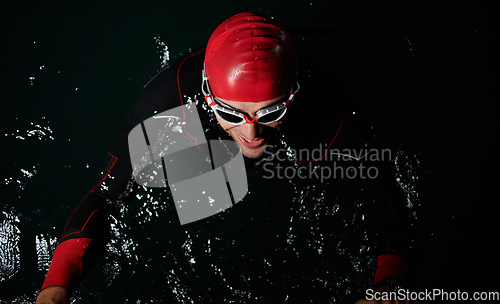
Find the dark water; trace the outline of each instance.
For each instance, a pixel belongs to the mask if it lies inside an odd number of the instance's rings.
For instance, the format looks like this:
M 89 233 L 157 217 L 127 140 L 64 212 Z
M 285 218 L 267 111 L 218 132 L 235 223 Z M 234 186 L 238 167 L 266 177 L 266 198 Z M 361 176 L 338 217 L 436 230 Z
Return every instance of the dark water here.
M 449 290 L 498 291 L 498 286 L 490 277 L 498 272 L 495 248 L 498 230 L 494 224 L 497 181 L 495 145 L 498 135 L 497 104 L 498 96 L 498 6 L 495 1 L 456 1 L 451 4 L 404 1 L 271 1 L 211 2 L 207 1 L 173 2 L 167 1 L 86 3 L 20 1 L 0 6 L 0 27 L 2 127 L 1 145 L 2 177 L 0 228 L 0 303 L 32 303 L 42 283 L 57 239 L 68 216 L 95 181 L 110 144 L 141 89 L 148 79 L 167 62 L 189 49 L 203 46 L 214 28 L 228 16 L 246 9 L 272 15 L 294 32 L 297 44 L 313 51 L 353 89 L 358 103 L 377 129 L 382 146 L 393 149 L 395 176 L 406 196 L 406 203 L 415 231 L 419 263 L 413 276 L 412 289 L 443 288 Z M 168 258 L 154 252 L 157 245 L 147 242 L 163 235 L 161 222 L 171 214 L 161 202 L 162 192 L 155 198 L 139 192 L 123 220 L 112 226 L 116 237 L 107 249 L 107 253 L 72 298 L 78 303 L 113 302 L 159 301 L 161 297 L 172 297 L 183 303 L 192 303 L 194 296 L 177 274 L 155 265 L 168 264 Z M 332 298 L 341 301 L 356 289 L 368 284 L 370 255 L 362 249 L 364 231 L 356 224 L 342 225 L 350 237 L 334 249 L 349 264 L 328 276 L 317 275 L 333 293 Z M 321 202 L 321 190 L 309 188 L 305 193 L 295 193 L 295 201 Z M 181 246 L 188 255 L 194 234 L 186 230 Z M 339 223 L 352 222 L 349 213 L 332 212 Z M 234 299 L 247 297 L 242 289 L 233 292 Z M 169 287 L 162 290 L 155 287 L 166 282 Z

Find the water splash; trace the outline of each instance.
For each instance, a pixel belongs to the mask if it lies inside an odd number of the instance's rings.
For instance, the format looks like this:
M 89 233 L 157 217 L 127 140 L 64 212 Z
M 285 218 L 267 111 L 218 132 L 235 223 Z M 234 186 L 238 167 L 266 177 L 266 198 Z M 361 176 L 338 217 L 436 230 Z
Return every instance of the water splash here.
M 122 270 L 122 263 L 130 265 L 137 262 L 139 258 L 136 252 L 138 246 L 133 239 L 129 236 L 130 230 L 124 221 L 119 220 L 113 216 L 111 216 L 110 223 L 111 233 L 112 237 L 106 246 L 105 265 L 102 271 L 106 280 L 107 287 L 111 286 L 118 277 Z M 121 260 L 121 263 L 117 262 Z
M 168 285 L 171 289 L 175 299 L 180 303 L 189 303 L 194 304 L 195 302 L 189 295 L 189 290 L 185 285 L 180 278 L 180 277 L 174 270 L 170 270 L 170 271 L 167 275 L 167 280 L 166 280 Z
M 421 157 L 418 156 L 416 152 L 406 149 L 401 146 L 398 150 L 394 159 L 393 162 L 395 170 L 395 178 L 399 186 L 404 191 L 406 202 L 406 206 L 409 211 L 411 217 L 415 220 L 417 219 L 417 210 L 420 205 L 418 185 L 421 173 Z
M 144 187 L 142 189 L 146 192 L 142 194 L 138 193 L 135 197 L 143 203 L 139 210 L 134 217 L 138 219 L 138 224 L 143 224 L 151 221 L 159 217 L 159 212 L 162 210 L 166 210 L 169 208 L 166 204 L 169 200 L 169 196 L 164 196 L 160 194 L 155 196 L 153 189 L 147 189 Z
M 15 180 L 15 184 L 16 182 L 21 190 L 25 190 L 27 184 L 27 180 L 31 179 L 36 175 L 37 171 L 35 166 L 32 166 L 32 171 L 29 171 L 24 169 L 20 169 L 23 178 Z M 14 183 L 14 179 L 13 177 L 7 177 L 9 178 L 5 178 L 5 184 L 8 185 L 11 183 Z
M 19 244 L 21 231 L 17 226 L 20 221 L 14 209 L 7 212 L 2 210 L 2 215 L 4 218 L 0 224 L 0 282 L 4 281 L 13 277 L 19 270 L 21 265 Z
M 416 58 L 415 57 L 415 55 L 412 44 L 408 37 L 405 37 L 406 41 L 408 44 L 409 49 L 409 53 L 412 59 Z
M 57 237 L 52 237 L 48 235 L 44 234 L 40 234 L 35 236 L 35 242 L 37 258 L 38 262 L 37 261 L 38 270 L 44 273 L 48 271 L 50 265 L 51 259 L 57 245 Z
M 14 139 L 25 140 L 31 138 L 35 138 L 39 140 L 55 140 L 53 136 L 53 131 L 50 126 L 50 121 L 46 120 L 46 117 L 41 117 L 42 122 L 38 123 L 30 122 L 30 127 L 27 127 L 25 131 L 21 131 L 21 127 L 14 132 L 9 133 L 5 133 L 5 137 L 12 136 L 16 138 Z M 15 119 L 18 120 L 18 118 Z
M 167 66 L 170 59 L 170 57 L 168 47 L 163 41 L 162 42 L 159 35 L 155 35 L 154 39 L 157 45 L 157 49 L 160 56 L 159 55 L 161 62 L 161 68 L 163 68 Z

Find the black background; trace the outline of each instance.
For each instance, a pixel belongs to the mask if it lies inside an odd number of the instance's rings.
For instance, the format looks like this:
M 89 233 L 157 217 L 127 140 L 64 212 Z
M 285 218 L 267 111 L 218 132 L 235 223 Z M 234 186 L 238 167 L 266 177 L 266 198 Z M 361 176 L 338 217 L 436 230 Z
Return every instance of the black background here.
M 56 235 L 75 204 L 92 185 L 112 139 L 143 85 L 160 67 L 160 50 L 154 39 L 157 35 L 168 46 L 171 59 L 190 48 L 203 47 L 216 26 L 226 18 L 241 11 L 250 10 L 273 16 L 293 32 L 298 46 L 312 50 L 353 89 L 359 105 L 375 126 L 384 147 L 407 149 L 418 155 L 420 163 L 418 186 L 419 197 L 415 227 L 419 260 L 414 275 L 413 290 L 444 288 L 451 291 L 498 291 L 496 280 L 498 270 L 496 249 L 498 241 L 497 199 L 498 83 L 498 62 L 499 46 L 498 1 L 275 1 L 178 1 L 123 1 L 119 2 L 21 1 L 0 4 L 0 99 L 2 107 L 1 134 L 2 179 L 12 177 L 28 183 L 23 190 L 10 182 L 1 190 L 3 210 L 16 209 L 21 219 L 20 227 Z M 55 140 L 28 138 L 23 141 L 14 138 L 33 122 L 37 123 L 49 121 Z M 23 180 L 19 169 L 36 166 L 38 172 L 33 179 Z M 32 283 L 14 276 L 18 285 Z M 20 244 L 30 243 L 34 238 L 26 237 Z M 35 223 L 29 221 L 34 218 L 43 218 Z M 26 291 L 29 295 L 36 286 Z

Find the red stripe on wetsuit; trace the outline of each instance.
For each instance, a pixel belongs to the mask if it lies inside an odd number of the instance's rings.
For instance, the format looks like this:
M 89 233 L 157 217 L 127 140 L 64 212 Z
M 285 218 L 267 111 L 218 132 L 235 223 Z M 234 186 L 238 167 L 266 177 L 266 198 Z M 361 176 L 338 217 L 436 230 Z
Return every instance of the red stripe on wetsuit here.
M 396 277 L 400 277 L 404 276 L 408 268 L 408 262 L 404 259 L 396 255 L 387 253 L 389 254 L 384 254 L 377 257 L 377 268 L 374 279 L 374 285 L 386 278 L 391 276 Z
M 77 235 L 85 230 L 87 225 L 93 216 L 99 212 L 99 210 L 93 210 L 85 222 L 80 231 L 74 232 L 64 235 L 60 239 L 61 243 L 57 247 L 54 254 L 48 271 L 41 289 L 42 290 L 48 287 L 57 286 L 63 287 L 69 290 L 73 290 L 78 284 L 82 277 L 82 273 L 83 257 L 88 247 L 92 240 L 92 238 L 73 238 L 67 239 L 73 235 Z M 89 194 L 91 193 L 104 182 L 115 165 L 118 159 L 118 158 L 110 154 L 110 155 L 114 160 L 105 174 L 98 184 L 92 188 Z M 87 195 L 72 213 L 65 226 L 64 230 L 78 208 L 88 196 L 88 193 Z

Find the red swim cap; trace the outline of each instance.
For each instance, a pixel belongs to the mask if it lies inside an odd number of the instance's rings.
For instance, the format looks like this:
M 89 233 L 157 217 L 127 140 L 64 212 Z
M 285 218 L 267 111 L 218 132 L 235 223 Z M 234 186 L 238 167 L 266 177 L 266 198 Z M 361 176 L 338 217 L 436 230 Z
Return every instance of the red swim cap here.
M 205 58 L 205 68 L 212 91 L 215 96 L 232 101 L 247 102 L 258 102 L 270 100 L 289 93 L 296 73 L 296 54 L 291 37 L 287 30 L 270 18 L 252 13 L 240 13 L 228 19 L 218 26 L 210 38 L 207 46 Z

